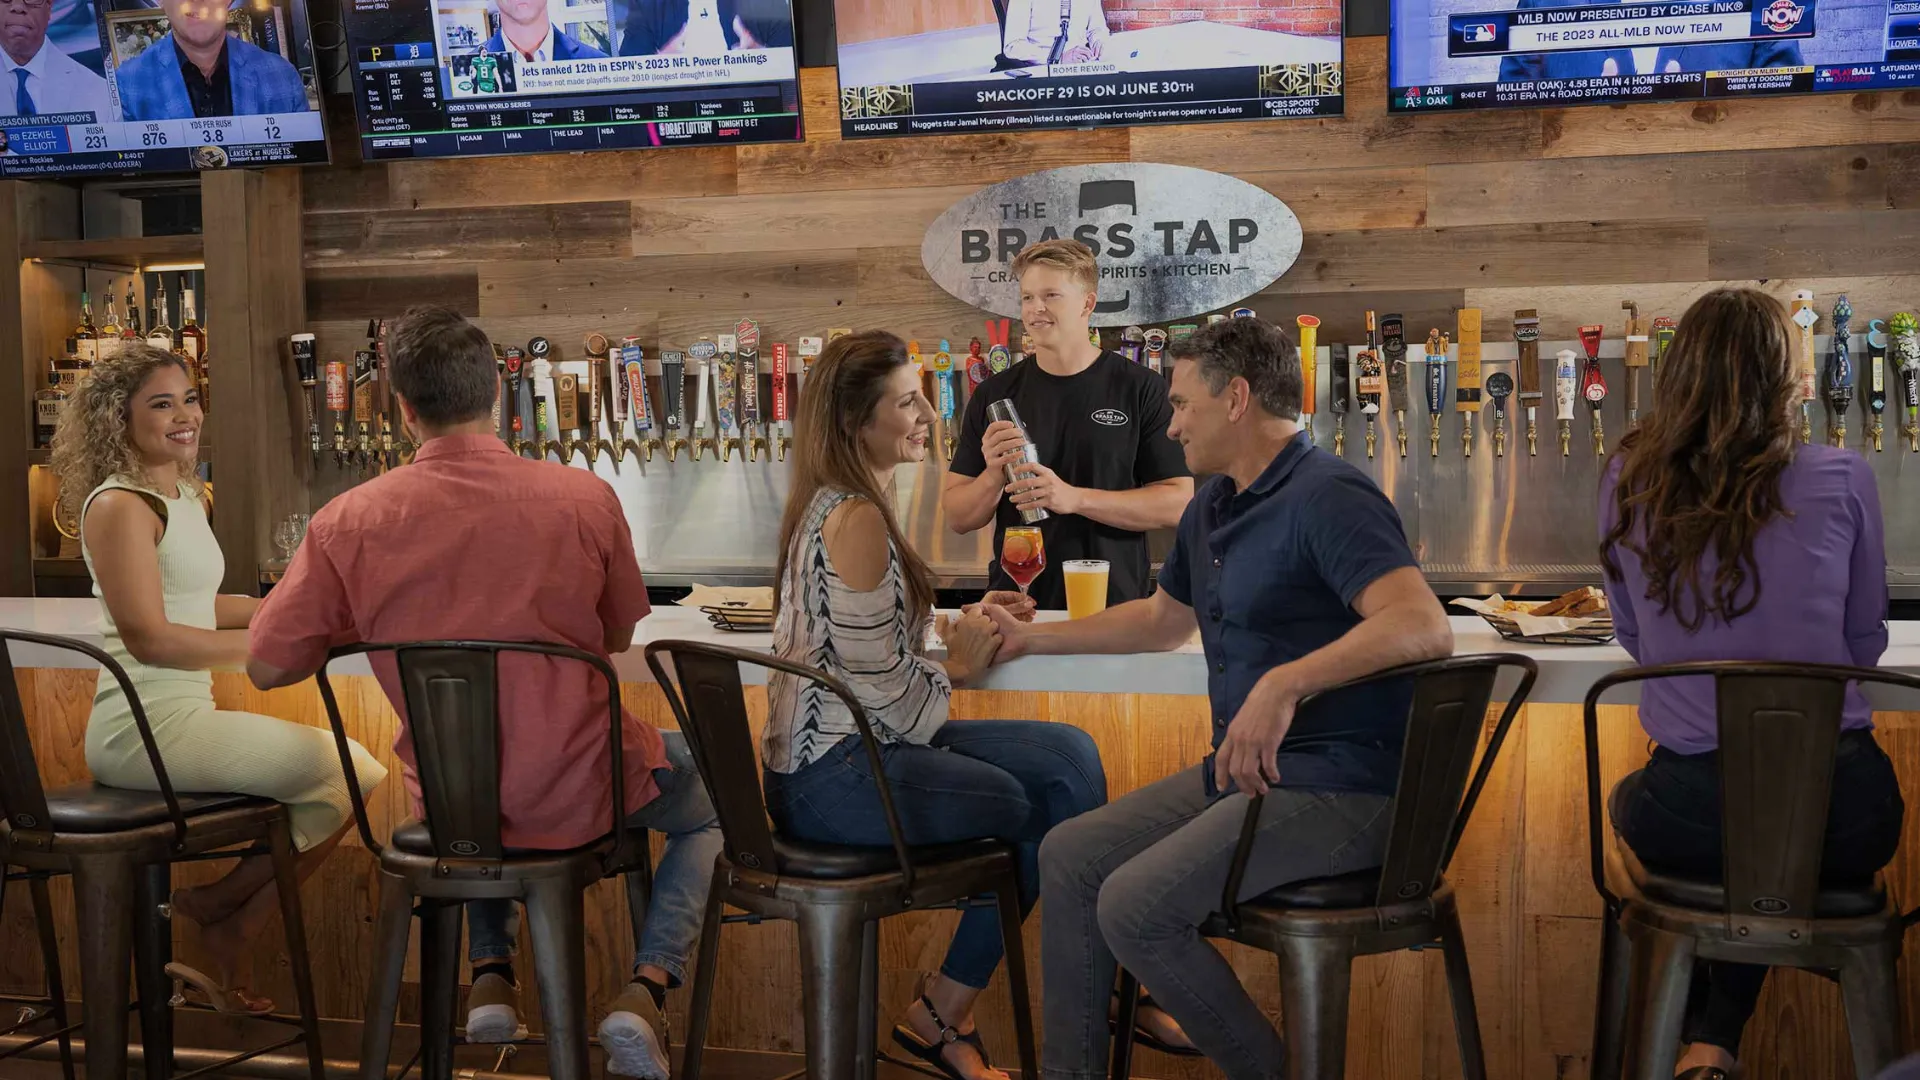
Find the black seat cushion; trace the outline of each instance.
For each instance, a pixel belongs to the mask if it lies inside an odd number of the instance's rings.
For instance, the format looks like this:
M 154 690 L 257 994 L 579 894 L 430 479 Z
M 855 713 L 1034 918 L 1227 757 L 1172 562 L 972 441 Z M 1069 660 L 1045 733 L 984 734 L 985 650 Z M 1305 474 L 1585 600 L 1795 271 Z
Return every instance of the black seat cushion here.
M 392 847 L 409 854 L 430 857 L 436 857 L 431 834 L 425 822 L 415 819 L 409 819 L 393 830 L 389 842 Z M 533 849 L 513 847 L 503 848 L 503 855 L 507 858 L 542 858 L 566 855 L 574 851 L 581 851 L 596 847 L 605 841 L 604 837 L 579 848 L 566 850 Z M 638 836 L 643 831 L 635 828 L 631 833 Z
M 1624 841 L 1616 844 L 1622 866 L 1633 885 L 1650 901 L 1696 910 L 1718 912 L 1726 909 L 1726 888 L 1719 882 L 1673 875 L 1647 868 Z M 1884 877 L 1877 875 L 1867 882 L 1824 883 L 1816 894 L 1814 918 L 1845 918 L 1869 916 L 1881 913 L 1888 905 Z
M 892 847 L 859 847 L 803 842 L 775 835 L 774 844 L 781 875 L 829 880 L 840 880 L 892 872 L 899 866 Z M 929 865 L 988 855 L 1007 849 L 1003 841 L 977 840 L 911 849 L 917 865 Z M 423 821 L 408 820 L 391 832 L 390 844 L 401 852 L 430 857 L 435 855 L 430 832 Z M 509 847 L 504 850 L 505 857 L 545 857 L 567 853 Z
M 1337 910 L 1374 907 L 1382 868 L 1375 867 L 1342 875 L 1296 881 L 1268 891 L 1250 902 L 1262 907 L 1320 910 Z
M 775 834 L 774 847 L 780 862 L 778 872 L 784 876 L 831 880 L 842 880 L 898 871 L 898 860 L 892 847 L 860 847 L 804 842 Z M 984 839 L 937 845 L 920 846 L 909 849 L 917 867 L 988 856 L 1005 851 L 1008 845 L 1003 841 Z
M 160 792 L 115 788 L 88 782 L 60 787 L 46 791 L 52 830 L 59 833 L 98 834 L 133 830 L 169 822 L 168 808 Z M 176 799 L 183 814 L 187 817 L 255 805 L 272 805 L 272 800 L 241 794 L 176 792 Z

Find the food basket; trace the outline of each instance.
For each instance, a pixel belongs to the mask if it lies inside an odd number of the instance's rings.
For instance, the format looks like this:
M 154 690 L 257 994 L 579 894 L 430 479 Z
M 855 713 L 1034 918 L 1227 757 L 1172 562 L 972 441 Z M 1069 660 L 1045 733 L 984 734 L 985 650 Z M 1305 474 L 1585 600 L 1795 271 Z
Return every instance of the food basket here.
M 1452 605 L 1473 611 L 1506 640 L 1526 643 L 1580 645 L 1597 645 L 1611 643 L 1616 636 L 1610 612 L 1604 611 L 1576 617 L 1536 616 L 1525 614 L 1525 608 L 1539 606 L 1511 603 L 1496 595 L 1485 599 L 1459 598 L 1452 601 Z
M 1560 631 L 1530 635 L 1522 633 L 1518 625 L 1511 618 L 1480 612 L 1481 617 L 1506 640 L 1527 643 L 1575 645 L 1596 645 L 1612 643 L 1616 637 L 1611 617 L 1599 620 L 1585 619 L 1568 621 L 1588 624 Z
M 772 609 L 753 607 L 740 603 L 704 606 L 700 609 L 717 629 L 730 632 L 763 633 L 770 632 L 773 628 L 774 615 Z

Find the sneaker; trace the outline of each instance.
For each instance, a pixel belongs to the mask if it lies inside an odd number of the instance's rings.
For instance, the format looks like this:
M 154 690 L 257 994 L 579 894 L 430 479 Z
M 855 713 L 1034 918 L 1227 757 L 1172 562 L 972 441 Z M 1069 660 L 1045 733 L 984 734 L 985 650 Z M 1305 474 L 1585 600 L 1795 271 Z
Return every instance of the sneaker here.
M 476 979 L 470 991 L 465 1029 L 467 1043 L 495 1044 L 515 1040 L 520 1030 L 520 1020 L 517 1013 L 518 993 L 514 984 L 497 974 L 487 973 Z
M 670 1055 L 666 1020 L 647 988 L 638 981 L 630 982 L 613 1004 L 610 1013 L 599 1027 L 598 1037 L 607 1059 L 606 1072 L 610 1075 L 638 1078 L 642 1080 L 670 1080 Z

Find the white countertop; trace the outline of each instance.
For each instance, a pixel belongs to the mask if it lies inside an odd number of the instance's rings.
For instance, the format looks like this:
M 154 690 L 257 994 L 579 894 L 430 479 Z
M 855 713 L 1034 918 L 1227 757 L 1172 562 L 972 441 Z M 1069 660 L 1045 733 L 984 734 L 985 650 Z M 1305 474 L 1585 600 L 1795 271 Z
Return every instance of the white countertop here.
M 1197 642 L 1172 652 L 1154 654 L 1026 657 L 997 668 L 970 689 L 1017 691 L 1192 695 L 1206 694 L 1205 662 Z M 1512 652 L 1531 656 L 1539 665 L 1540 673 L 1531 701 L 1553 703 L 1579 703 L 1595 679 L 1632 664 L 1627 652 L 1616 645 L 1570 646 L 1518 644 L 1505 641 L 1476 616 L 1452 616 L 1457 654 Z M 652 682 L 642 651 L 644 644 L 667 639 L 691 640 L 765 652 L 772 648 L 772 634 L 717 631 L 698 610 L 667 606 L 659 608 L 639 625 L 634 648 L 613 658 L 623 682 Z M 98 602 L 91 599 L 0 598 L 0 627 L 73 637 L 98 645 L 101 639 Z M 1920 675 L 1920 622 L 1891 622 L 1890 644 L 1880 666 Z M 11 650 L 16 667 L 93 667 L 86 656 L 17 644 Z M 1920 710 L 1920 696 L 1883 688 L 1869 688 L 1869 697 L 1882 710 Z M 368 675 L 366 657 L 357 656 L 338 662 L 331 670 L 338 675 Z M 1608 695 L 1607 703 L 1630 703 L 1638 699 L 1631 687 Z M 764 683 L 764 670 L 743 672 L 748 683 Z

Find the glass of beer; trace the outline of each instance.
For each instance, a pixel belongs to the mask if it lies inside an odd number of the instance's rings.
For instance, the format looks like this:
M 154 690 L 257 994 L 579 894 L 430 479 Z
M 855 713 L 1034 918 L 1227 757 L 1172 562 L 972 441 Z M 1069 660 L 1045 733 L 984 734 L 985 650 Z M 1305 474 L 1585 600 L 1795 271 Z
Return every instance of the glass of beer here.
M 1004 533 L 1000 561 L 1001 568 L 1017 585 L 1024 597 L 1035 578 L 1044 570 L 1046 563 L 1043 537 L 1040 528 L 1028 526 L 1008 526 Z
M 1061 563 L 1070 620 L 1084 618 L 1106 610 L 1108 593 L 1109 563 L 1105 560 L 1071 560 Z

